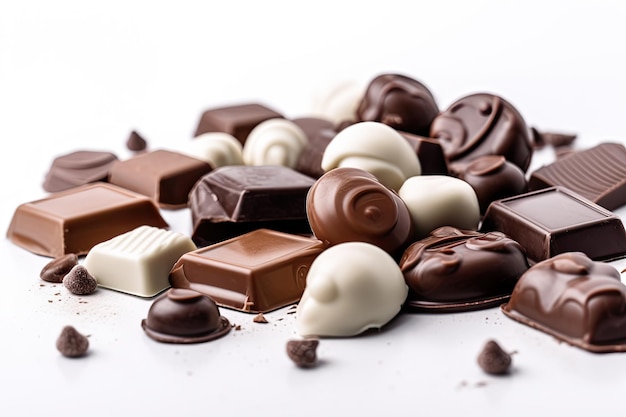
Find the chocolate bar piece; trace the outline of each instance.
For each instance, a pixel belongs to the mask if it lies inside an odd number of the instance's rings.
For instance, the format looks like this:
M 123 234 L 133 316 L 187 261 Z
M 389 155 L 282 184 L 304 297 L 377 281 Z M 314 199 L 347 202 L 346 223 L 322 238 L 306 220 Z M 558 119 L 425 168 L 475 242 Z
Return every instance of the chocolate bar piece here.
M 613 210 L 626 204 L 626 149 L 623 145 L 616 143 L 602 143 L 592 148 L 571 153 L 567 157 L 558 159 L 550 164 L 542 167 L 532 173 L 529 180 L 529 190 L 536 190 L 553 186 L 564 186 L 597 204 L 609 210 Z
M 437 312 L 468 311 L 491 307 L 500 304 L 508 299 L 518 279 L 529 267 L 524 250 L 518 243 L 499 232 L 480 233 L 445 226 L 432 231 L 430 236 L 414 243 L 406 249 L 399 264 L 410 290 L 405 306 L 410 309 Z
M 299 172 L 314 178 L 318 178 L 323 175 L 325 171 L 321 168 L 321 163 L 324 151 L 327 146 L 337 133 L 337 130 L 331 122 L 325 119 L 310 117 L 305 117 L 292 120 L 306 133 L 308 139 L 307 143 L 300 153 L 295 169 Z
M 422 172 L 420 173 L 423 175 L 449 175 L 449 170 L 447 164 L 446 158 L 441 145 L 438 141 L 431 138 L 420 136 L 405 132 L 399 131 L 399 132 L 409 143 L 414 150 L 420 162 Z
M 626 351 L 626 286 L 620 281 L 620 274 L 613 266 L 600 262 L 594 262 L 582 253 L 571 252 L 558 255 L 536 264 L 520 277 L 513 291 L 509 302 L 501 307 L 504 314 L 510 318 L 549 334 L 574 346 L 597 353 Z
M 315 180 L 290 168 L 282 166 L 257 166 L 233 165 L 217 168 L 198 181 L 189 195 L 193 226 L 192 240 L 199 246 L 206 246 L 260 228 L 266 228 L 291 233 L 311 234 L 306 214 L 306 195 Z
M 107 181 L 110 167 L 118 160 L 117 156 L 111 152 L 80 150 L 59 156 L 54 159 L 42 185 L 43 189 L 48 192 L 58 192 L 82 185 L 100 181 Z
M 204 161 L 176 152 L 165 150 L 156 150 L 135 156 L 129 159 L 115 163 L 110 170 L 109 182 L 152 198 L 160 207 L 174 209 L 188 207 L 188 194 L 196 182 L 204 175 L 212 170 L 211 165 Z
M 561 253 L 576 251 L 582 252 L 594 260 L 608 261 L 626 256 L 626 233 L 620 217 L 564 187 L 552 187 L 545 189 L 527 193 L 493 202 L 486 211 L 481 227 L 482 231 L 501 231 L 522 245 L 531 260 L 538 262 Z
M 203 133 L 212 132 L 223 132 L 228 133 L 236 138 L 243 144 L 254 127 L 263 121 L 274 118 L 283 118 L 282 114 L 262 104 L 255 103 L 242 104 L 209 109 L 202 114 L 194 136 L 198 136 Z
M 306 285 L 306 276 L 311 263 L 324 248 L 323 243 L 316 239 L 284 233 L 267 229 L 260 229 L 184 254 L 173 267 L 169 277 L 170 283 L 174 288 L 189 288 L 210 296 L 220 305 L 245 312 L 267 312 L 299 301 Z
M 6 235 L 13 243 L 39 255 L 57 257 L 71 253 L 78 255 L 84 255 L 95 245 L 143 225 L 165 228 L 169 226 L 161 216 L 157 207 L 152 200 L 144 196 L 108 183 L 94 183 L 53 194 L 46 198 L 20 205 L 15 212 Z

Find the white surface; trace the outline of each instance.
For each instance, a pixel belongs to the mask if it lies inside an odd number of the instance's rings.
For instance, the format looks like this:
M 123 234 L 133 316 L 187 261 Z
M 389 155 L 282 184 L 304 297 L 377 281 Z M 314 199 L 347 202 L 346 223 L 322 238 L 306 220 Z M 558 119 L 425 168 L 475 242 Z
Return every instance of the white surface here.
M 127 158 L 124 142 L 132 129 L 137 129 L 153 147 L 173 148 L 190 139 L 204 108 L 243 101 L 260 101 L 294 117 L 306 115 L 317 94 L 340 82 L 354 80 L 364 83 L 380 72 L 401 72 L 421 80 L 432 90 L 442 108 L 460 96 L 480 90 L 494 92 L 512 101 L 530 124 L 541 129 L 578 133 L 579 147 L 607 140 L 626 142 L 626 66 L 623 42 L 626 37 L 626 4 L 619 1 L 467 1 L 409 2 L 389 0 L 383 3 L 322 1 L 308 3 L 267 1 L 197 2 L 196 3 L 46 1 L 0 2 L 0 137 L 6 150 L 0 152 L 2 187 L 0 226 L 5 231 L 17 205 L 46 195 L 40 185 L 53 157 L 78 149 L 107 149 Z M 222 313 L 243 329 L 214 342 L 190 346 L 161 345 L 148 338 L 139 327 L 152 301 L 102 289 L 87 297 L 72 296 L 63 287 L 40 282 L 39 271 L 49 259 L 33 255 L 2 239 L 2 297 L 0 304 L 0 415 L 164 415 L 290 415 L 347 414 L 379 415 L 390 410 L 416 415 L 460 413 L 515 416 L 546 409 L 577 414 L 623 413 L 626 366 L 625 354 L 596 355 L 577 349 L 504 317 L 498 309 L 447 315 L 402 315 L 382 331 L 355 338 L 322 340 L 319 350 L 322 365 L 308 372 L 295 368 L 284 353 L 286 341 L 294 335 L 293 316 L 287 308 L 267 315 L 269 324 L 252 323 L 252 316 L 222 309 Z M 513 374 L 504 378 L 487 377 L 476 365 L 476 356 L 488 338 L 495 338 L 507 349 L 516 351 Z M 56 337 L 67 323 L 90 336 L 91 353 L 80 361 L 63 358 L 55 348 Z M 163 212 L 173 229 L 190 233 L 190 218 L 185 211 Z M 536 155 L 531 169 L 551 157 L 550 149 Z

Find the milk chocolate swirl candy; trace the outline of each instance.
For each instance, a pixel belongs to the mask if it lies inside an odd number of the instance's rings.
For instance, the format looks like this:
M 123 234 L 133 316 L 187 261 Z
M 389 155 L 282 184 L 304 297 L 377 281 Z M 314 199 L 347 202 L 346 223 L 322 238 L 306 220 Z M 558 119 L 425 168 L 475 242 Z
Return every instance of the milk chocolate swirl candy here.
M 521 276 L 513 291 L 509 302 L 501 307 L 504 314 L 515 320 L 551 335 L 574 346 L 593 352 L 626 352 L 626 286 L 620 281 L 620 274 L 613 266 L 592 260 L 581 252 L 568 252 L 556 256 L 536 264 Z
M 528 167 L 532 156 L 533 149 L 531 133 L 522 116 L 514 106 L 504 99 L 496 95 L 485 93 L 476 93 L 461 98 L 452 104 L 444 111 L 439 114 L 431 124 L 430 137 L 439 139 L 450 162 L 454 164 L 465 164 L 480 156 L 489 155 L 501 155 L 525 171 Z
M 414 235 L 409 211 L 402 199 L 395 193 L 379 182 L 374 175 L 361 169 L 344 167 L 331 170 L 318 179 L 311 188 L 307 196 L 306 211 L 311 228 L 317 238 L 331 245 L 352 241 L 370 242 L 391 254 L 404 249 Z
M 381 74 L 374 78 L 368 86 L 366 92 L 357 109 L 357 115 L 360 121 L 371 121 L 380 122 L 399 130 L 423 136 L 428 136 L 431 123 L 440 111 L 431 92 L 424 84 L 408 76 L 397 74 Z
M 430 236 L 412 244 L 406 249 L 399 264 L 410 290 L 405 306 L 412 309 L 443 312 L 475 310 L 494 306 L 508 299 L 518 279 L 529 267 L 524 251 L 518 243 L 499 232 L 483 233 L 458 229 L 446 226 L 433 231 Z

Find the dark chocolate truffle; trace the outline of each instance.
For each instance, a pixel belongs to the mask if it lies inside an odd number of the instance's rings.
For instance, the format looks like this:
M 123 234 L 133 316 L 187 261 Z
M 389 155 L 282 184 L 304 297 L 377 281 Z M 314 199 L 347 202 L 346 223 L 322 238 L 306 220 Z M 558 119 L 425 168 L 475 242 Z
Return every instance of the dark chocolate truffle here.
M 85 355 L 89 347 L 89 341 L 87 337 L 80 333 L 72 326 L 69 325 L 64 327 L 56 342 L 56 346 L 59 351 L 64 357 L 76 358 Z

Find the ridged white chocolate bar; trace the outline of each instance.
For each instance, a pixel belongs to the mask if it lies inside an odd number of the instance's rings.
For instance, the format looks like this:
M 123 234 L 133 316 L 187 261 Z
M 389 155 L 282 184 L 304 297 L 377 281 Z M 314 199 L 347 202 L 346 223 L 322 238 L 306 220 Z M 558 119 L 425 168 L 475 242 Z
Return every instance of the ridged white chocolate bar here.
M 141 226 L 135 229 L 94 246 L 88 253 L 84 262 L 85 267 L 96 279 L 99 286 L 143 297 L 152 297 L 169 287 L 169 272 L 178 259 L 184 254 L 197 248 L 190 238 L 180 233 L 149 226 Z

